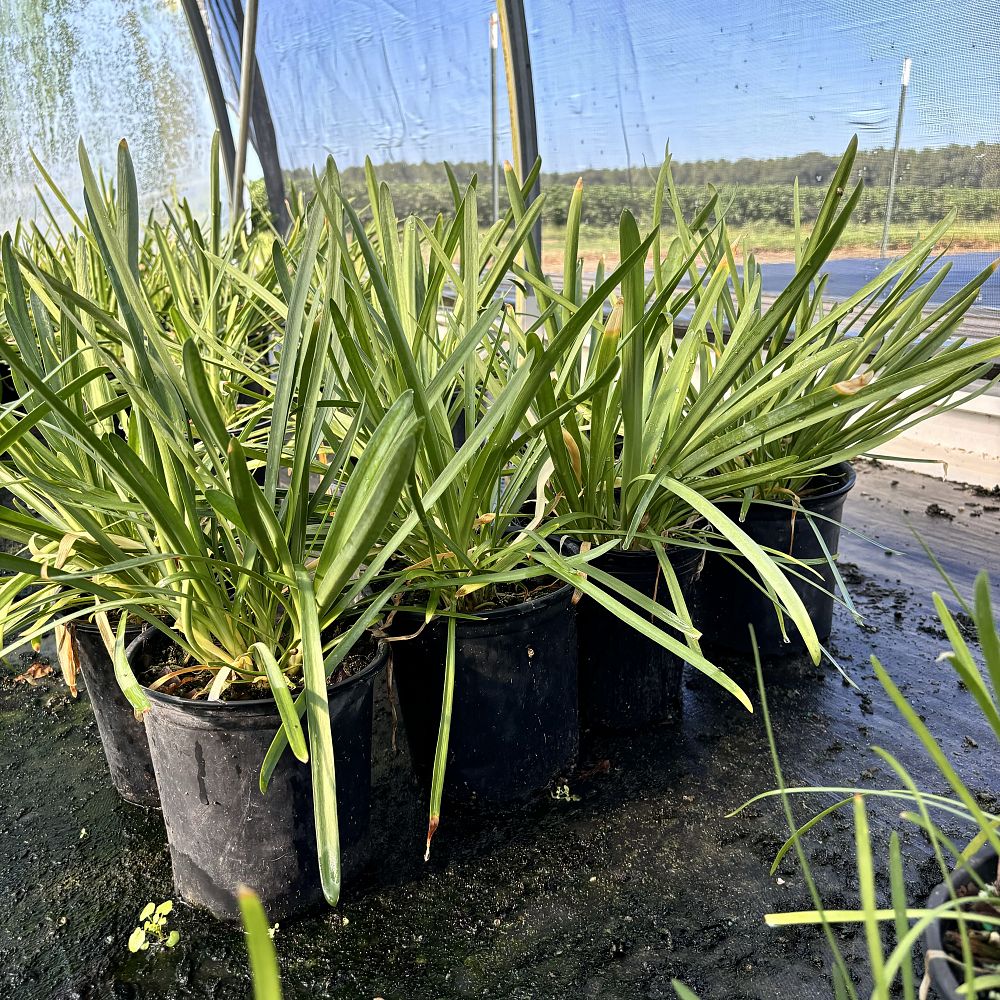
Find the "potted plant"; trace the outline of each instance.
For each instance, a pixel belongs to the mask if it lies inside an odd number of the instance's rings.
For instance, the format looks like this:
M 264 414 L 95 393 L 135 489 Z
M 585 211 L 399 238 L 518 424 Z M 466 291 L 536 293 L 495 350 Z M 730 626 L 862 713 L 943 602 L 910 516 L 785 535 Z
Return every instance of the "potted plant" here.
M 400 392 L 412 392 L 425 426 L 406 500 L 419 525 L 399 548 L 386 579 L 405 584 L 389 627 L 394 679 L 415 769 L 430 788 L 428 847 L 438 824 L 443 793 L 503 802 L 542 789 L 574 764 L 577 745 L 575 634 L 568 610 L 572 590 L 547 560 L 561 558 L 545 541 L 553 526 L 539 533 L 516 530 L 515 521 L 533 472 L 542 462 L 544 440 L 529 427 L 532 369 L 524 362 L 523 345 L 497 292 L 541 205 L 516 227 L 509 215 L 483 237 L 478 233 L 475 180 L 456 200 L 454 216 L 429 228 L 413 217 L 398 227 L 389 193 L 371 172 L 370 229 L 346 200 L 336 205 L 351 224 L 359 254 L 340 253 L 348 306 L 335 312 L 343 359 L 341 395 L 356 402 L 367 418 L 358 436 L 363 440 L 380 414 Z M 457 462 L 464 472 L 440 488 Z M 330 173 L 329 195 L 336 203 L 337 179 Z
M 163 331 L 162 347 L 179 352 L 184 339 L 198 338 L 207 357 L 230 373 L 231 385 L 269 384 L 273 375 L 254 340 L 255 331 L 275 329 L 275 318 L 267 303 L 277 287 L 272 254 L 247 241 L 238 219 L 227 232 L 221 222 L 217 138 L 213 144 L 210 178 L 212 212 L 204 230 L 185 201 L 166 207 L 166 228 L 152 217 L 134 232 L 137 276 L 149 307 Z M 102 260 L 99 239 L 38 162 L 38 168 L 75 227 L 66 231 L 42 198 L 54 235 L 21 229 L 3 242 L 4 286 L 19 319 L 10 343 L 35 375 L 75 386 L 68 402 L 102 434 L 128 435 L 129 397 L 117 391 L 113 376 L 92 377 L 101 364 L 98 351 L 83 332 L 113 352 L 125 352 L 113 282 Z M 17 599 L 27 580 L 20 577 L 4 588 L 6 628 L 34 641 L 47 630 L 55 629 L 60 662 L 74 696 L 78 674 L 84 679 L 115 787 L 128 802 L 155 807 L 159 801 L 144 729 L 119 689 L 108 652 L 91 617 L 93 599 L 78 591 L 44 583 Z M 4 482 L 15 510 L 1 512 L 6 537 L 25 545 L 37 558 L 50 558 L 96 518 L 103 529 L 141 549 L 142 543 L 116 509 L 103 519 L 100 510 L 84 510 L 79 518 L 34 477 L 32 469 L 47 468 L 47 474 L 78 479 L 100 491 L 109 483 L 101 462 L 61 427 L 45 421 L 43 406 L 32 418 L 31 432 L 12 443 Z M 104 183 L 90 192 L 110 218 L 123 216 L 134 188 L 123 147 L 118 191 Z M 225 380 L 216 380 L 210 387 L 226 423 L 234 422 L 236 393 Z M 243 296 L 241 287 L 219 264 L 220 254 L 255 279 L 264 293 L 256 297 Z M 36 400 L 28 383 L 16 376 L 17 400 Z M 133 582 L 143 583 L 143 569 L 134 567 Z
M 826 642 L 831 629 L 835 591 L 841 583 L 835 565 L 843 503 L 856 478 L 848 462 L 875 449 L 918 422 L 959 405 L 954 394 L 983 376 L 1000 350 L 1000 337 L 967 344 L 957 337 L 962 319 L 997 266 L 993 264 L 938 306 L 931 300 L 948 275 L 950 263 L 933 270 L 953 216 L 946 218 L 855 293 L 839 303 L 826 300 L 823 267 L 860 198 L 862 182 L 848 189 L 857 147 L 855 138 L 843 156 L 811 232 L 804 233 L 795 190 L 796 270 L 788 287 L 767 309 L 761 306 L 760 267 L 750 254 L 739 275 L 725 227 L 710 232 L 707 221 L 688 228 L 677 208 L 674 218 L 686 246 L 697 238 L 711 255 L 730 261 L 730 277 L 717 304 L 720 322 L 701 357 L 698 383 L 690 387 L 690 420 L 736 405 L 741 415 L 727 434 L 740 445 L 717 468 L 717 475 L 745 474 L 742 486 L 723 507 L 762 547 L 783 561 L 797 592 L 808 607 L 820 642 Z M 771 593 L 759 584 L 745 558 L 720 538 L 715 553 L 708 555 L 699 584 L 698 625 L 712 644 L 747 651 L 747 622 L 753 622 L 760 651 L 768 656 L 801 651 L 804 643 L 787 630 Z M 714 445 L 710 424 L 665 458 L 672 463 L 683 448 L 695 450 Z
M 989 843 L 976 853 L 962 859 L 951 874 L 933 891 L 926 903 L 926 909 L 937 916 L 925 926 L 923 937 L 924 956 L 928 975 L 941 1000 L 960 1000 L 964 997 L 992 991 L 1000 984 L 1000 955 L 991 936 L 1000 926 L 1000 881 L 997 849 Z M 961 923 L 949 918 L 955 911 L 955 900 L 964 902 L 961 912 L 973 913 L 972 919 Z
M 393 592 L 358 606 L 364 585 L 353 578 L 381 534 L 408 477 L 421 427 L 410 394 L 401 395 L 378 422 L 361 457 L 350 463 L 351 442 L 341 442 L 327 467 L 315 460 L 325 436 L 324 406 L 332 392 L 326 365 L 333 326 L 322 296 L 310 295 L 325 228 L 321 207 L 314 212 L 288 292 L 273 404 L 241 413 L 243 423 L 227 427 L 213 390 L 226 366 L 203 359 L 200 344 L 208 335 L 185 339 L 179 356 L 149 305 L 127 237 L 134 200 L 124 202 L 125 225 L 117 227 L 93 193 L 97 183 L 85 154 L 82 163 L 90 217 L 123 319 L 117 351 L 79 327 L 80 338 L 97 356 L 93 379 L 110 372 L 116 395 L 111 412 L 128 408 L 128 437 L 101 431 L 75 395 L 79 385 L 41 374 L 3 344 L 0 353 L 31 391 L 31 410 L 4 427 L 13 442 L 23 438 L 42 414 L 98 463 L 105 478 L 102 489 L 55 474 L 40 486 L 87 525 L 54 554 L 6 558 L 7 568 L 49 579 L 97 599 L 101 628 L 114 650 L 114 667 L 126 697 L 145 720 L 180 895 L 225 917 L 236 917 L 236 885 L 255 887 L 274 915 L 299 913 L 324 897 L 335 905 L 341 887 L 341 848 L 355 863 L 364 852 L 370 778 L 371 684 L 386 655 L 376 643 L 344 677 L 349 655 Z M 32 339 L 28 315 L 17 298 L 6 303 L 7 317 L 20 343 Z M 261 768 L 278 728 L 299 760 L 286 756 Z M 126 650 L 128 611 L 145 619 L 151 628 Z M 115 513 L 135 536 L 123 538 L 101 527 Z M 250 464 L 263 466 L 263 486 L 254 481 Z M 34 526 L 53 532 L 39 511 Z M 287 264 L 277 246 L 274 254 L 287 275 Z M 8 254 L 9 278 L 19 270 Z
M 418 523 L 381 579 L 404 586 L 389 624 L 394 681 L 416 770 L 430 787 L 428 845 L 438 825 L 443 794 L 492 802 L 521 798 L 543 788 L 573 765 L 577 747 L 575 620 L 570 611 L 574 588 L 593 590 L 587 578 L 591 561 L 617 544 L 613 538 L 587 552 L 569 551 L 559 540 L 566 534 L 567 518 L 525 515 L 525 504 L 547 462 L 546 426 L 556 424 L 564 410 L 541 414 L 534 408 L 541 385 L 557 374 L 568 345 L 574 344 L 624 274 L 645 252 L 638 248 L 546 346 L 538 342 L 497 294 L 542 207 L 540 201 L 515 218 L 512 211 L 481 236 L 476 220 L 475 179 L 464 192 L 455 187 L 455 214 L 431 227 L 412 217 L 398 225 L 388 189 L 370 172 L 369 222 L 366 226 L 353 206 L 341 202 L 355 239 L 340 252 L 347 307 L 332 309 L 340 334 L 341 398 L 353 400 L 366 416 L 359 441 L 396 394 L 411 390 L 425 425 L 407 498 L 409 514 Z M 675 621 L 670 612 L 625 584 L 616 583 L 595 597 L 661 643 L 677 644 L 661 624 Z M 614 378 L 614 367 L 566 403 L 573 408 Z M 456 462 L 465 464 L 461 476 L 444 482 Z M 335 204 L 336 176 L 329 171 L 327 189 Z M 455 422 L 465 437 L 456 452 Z M 641 607 L 646 620 L 625 602 Z
M 568 215 L 565 264 L 561 291 L 556 291 L 531 247 L 525 268 L 514 269 L 537 295 L 548 341 L 555 344 L 595 294 L 607 300 L 605 308 L 589 313 L 552 381 L 543 380 L 535 406 L 540 413 L 560 415 L 545 427 L 552 467 L 537 501 L 572 519 L 583 547 L 618 537 L 622 545 L 593 560 L 578 608 L 581 667 L 581 708 L 588 723 L 623 729 L 672 718 L 678 710 L 682 662 L 689 662 L 741 695 L 731 679 L 703 657 L 689 605 L 711 529 L 749 561 L 771 599 L 788 611 L 815 660 L 821 652 L 810 617 L 797 592 L 768 555 L 715 500 L 740 493 L 762 475 L 778 475 L 795 461 L 781 456 L 757 469 L 740 468 L 732 461 L 755 441 L 777 439 L 788 432 L 788 424 L 754 414 L 755 398 L 739 391 L 758 351 L 773 338 L 796 301 L 794 289 L 782 296 L 767 316 L 744 315 L 729 344 L 718 337 L 727 288 L 736 269 L 723 222 L 711 223 L 718 202 L 712 197 L 690 226 L 682 220 L 666 157 L 655 188 L 652 232 L 643 240 L 630 212 L 621 215 L 620 240 L 620 296 L 610 301 L 615 285 L 598 276 L 598 286 L 587 296 L 578 262 L 582 184 L 577 184 Z M 670 606 L 671 642 L 657 644 L 631 630 L 629 623 L 594 606 L 596 592 L 625 581 L 649 601 Z M 786 362 L 783 379 L 805 379 L 830 361 L 832 351 L 800 359 L 782 358 L 767 374 Z M 678 234 L 662 252 L 660 229 L 663 207 L 669 200 L 678 219 Z M 711 351 L 721 358 L 711 387 L 704 385 Z M 524 210 L 515 187 L 510 190 L 515 213 Z M 646 281 L 646 251 L 652 250 L 652 280 Z M 683 333 L 674 319 L 691 309 Z M 849 213 L 834 218 L 836 232 L 846 224 Z M 819 261 L 811 259 L 805 271 L 814 273 Z M 759 295 L 759 276 L 749 291 Z

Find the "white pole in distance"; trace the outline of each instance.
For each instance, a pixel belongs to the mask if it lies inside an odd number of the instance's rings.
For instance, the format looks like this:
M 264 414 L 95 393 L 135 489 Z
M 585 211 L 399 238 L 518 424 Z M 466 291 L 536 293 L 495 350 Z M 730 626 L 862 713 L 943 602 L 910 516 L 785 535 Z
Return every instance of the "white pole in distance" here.
M 880 256 L 884 258 L 888 249 L 890 225 L 897 176 L 903 118 L 907 91 L 908 90 L 912 61 L 911 57 L 905 57 L 903 63 L 901 82 L 901 88 L 896 127 L 892 167 L 890 175 Z

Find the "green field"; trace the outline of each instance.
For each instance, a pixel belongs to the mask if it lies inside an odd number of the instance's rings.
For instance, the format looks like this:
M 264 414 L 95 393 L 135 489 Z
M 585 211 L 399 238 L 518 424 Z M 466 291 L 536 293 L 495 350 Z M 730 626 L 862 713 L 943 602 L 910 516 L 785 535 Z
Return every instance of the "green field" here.
M 745 252 L 752 252 L 764 260 L 793 259 L 795 236 L 792 226 L 775 223 L 756 223 L 733 227 L 734 239 L 738 237 Z M 586 225 L 581 227 L 580 248 L 585 270 L 592 271 L 602 256 L 609 265 L 619 260 L 617 231 L 613 225 Z M 992 250 L 1000 253 L 1000 221 L 964 223 L 958 220 L 950 231 L 950 248 L 955 252 Z M 882 240 L 882 223 L 856 223 L 848 226 L 833 257 L 869 257 L 877 254 Z M 558 226 L 543 226 L 543 253 L 547 270 L 561 270 L 563 255 L 563 232 Z M 930 224 L 900 223 L 891 225 L 889 248 L 891 253 L 905 252 Z M 671 232 L 667 226 L 665 237 Z

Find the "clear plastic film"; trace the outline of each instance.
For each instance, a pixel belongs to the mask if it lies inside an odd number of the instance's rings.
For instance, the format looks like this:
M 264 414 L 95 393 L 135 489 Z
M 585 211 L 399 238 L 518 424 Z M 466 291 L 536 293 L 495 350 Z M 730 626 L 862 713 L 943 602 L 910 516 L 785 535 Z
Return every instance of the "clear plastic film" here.
M 765 262 L 765 291 L 779 289 L 790 275 L 793 252 L 793 183 L 798 179 L 803 223 L 814 220 L 836 162 L 854 134 L 860 139 L 855 178 L 865 181 L 865 192 L 831 265 L 831 294 L 848 294 L 874 275 L 885 257 L 899 253 L 954 208 L 958 214 L 950 235 L 952 272 L 937 297 L 947 296 L 995 258 L 1000 250 L 1000 117 L 995 100 L 1000 84 L 1000 12 L 986 1 L 955 7 L 936 3 L 835 4 L 786 0 L 620 3 L 577 0 L 571 4 L 526 1 L 540 149 L 550 201 L 547 221 L 557 225 L 577 175 L 585 179 L 584 221 L 590 224 L 593 255 L 614 255 L 614 223 L 623 206 L 648 219 L 655 176 L 668 142 L 682 205 L 691 208 L 704 201 L 707 183 L 719 187 L 734 233 Z M 983 287 L 977 307 L 1000 310 L 1000 275 Z M 885 226 L 898 126 L 900 131 L 889 227 Z M 547 258 L 556 266 L 557 245 L 548 240 Z
M 203 81 L 180 4 L 163 0 L 8 0 L 0 10 L 0 227 L 11 228 L 19 217 L 36 218 L 40 210 L 33 186 L 42 180 L 31 159 L 32 150 L 73 204 L 82 205 L 82 194 L 77 145 L 82 136 L 94 164 L 113 170 L 119 139 L 128 140 L 144 205 L 150 205 L 176 191 L 207 208 L 208 160 L 213 124 Z
M 840 155 L 854 133 L 860 138 L 857 175 L 866 191 L 832 266 L 832 282 L 856 287 L 954 207 L 958 215 L 951 234 L 954 278 L 940 294 L 985 266 L 1000 247 L 1000 114 L 994 101 L 1000 82 L 1000 15 L 985 0 L 955 9 L 936 3 L 839 4 L 728 0 L 722 3 L 525 0 L 545 208 L 543 238 L 547 265 L 560 267 L 558 233 L 576 176 L 584 176 L 585 263 L 615 256 L 617 218 L 624 207 L 649 220 L 655 176 L 668 142 L 684 206 L 704 201 L 707 183 L 718 186 L 743 247 L 769 263 L 770 284 L 779 285 L 793 252 L 792 185 L 798 179 L 803 222 L 809 226 Z M 351 183 L 360 183 L 360 167 L 368 155 L 394 183 L 398 210 L 429 216 L 448 205 L 450 196 L 441 160 L 458 165 L 460 179 L 478 171 L 485 221 L 491 156 L 489 0 L 454 3 L 414 0 L 336 3 L 296 0 L 280 4 L 261 0 L 257 57 L 274 120 L 279 156 L 286 177 L 302 182 L 331 153 Z M 498 158 L 512 158 L 502 46 L 498 58 Z M 1000 278 L 985 285 L 979 306 L 1000 309 Z M 896 163 L 890 227 L 884 227 L 894 158 Z M 232 7 L 233 0 L 212 0 L 213 16 L 217 7 Z M 235 33 L 225 47 L 233 64 Z

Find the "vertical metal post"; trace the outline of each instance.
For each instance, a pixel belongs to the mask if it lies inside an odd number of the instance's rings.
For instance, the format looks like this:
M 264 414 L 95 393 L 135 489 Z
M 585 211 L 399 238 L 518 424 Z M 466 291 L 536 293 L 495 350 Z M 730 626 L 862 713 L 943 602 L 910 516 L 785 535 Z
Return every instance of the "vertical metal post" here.
M 235 165 L 235 145 L 217 65 L 211 47 L 206 26 L 196 0 L 182 0 L 182 5 L 202 71 L 217 129 L 220 135 L 220 147 L 229 196 L 232 203 Z
M 256 66 L 255 47 L 257 20 L 257 0 L 247 0 L 243 26 L 240 88 L 239 97 L 239 126 L 234 177 L 234 186 L 231 209 L 233 218 L 242 210 L 243 200 L 242 189 L 245 169 L 254 83 L 254 73 Z
M 491 103 L 491 172 L 493 218 L 494 224 L 499 218 L 499 176 L 498 153 L 498 104 L 497 81 L 498 33 L 498 15 L 495 11 L 490 14 L 489 25 L 490 47 L 490 81 Z
M 520 179 L 526 177 L 538 156 L 538 146 L 534 96 L 527 28 L 523 0 L 497 0 L 510 110 L 515 164 Z M 541 256 L 541 220 L 535 226 L 533 236 L 539 256 Z M 529 203 L 537 196 L 540 182 L 536 182 L 526 199 Z
M 271 219 L 278 232 L 285 233 L 291 227 L 274 128 L 259 62 L 255 59 L 254 80 L 250 118 L 250 140 L 256 151 L 262 170 Z M 215 42 L 238 99 L 239 81 L 242 75 L 241 45 L 243 34 L 244 11 L 241 0 L 182 0 L 186 4 L 194 4 L 206 11 L 205 21 L 213 26 L 216 33 Z M 230 129 L 231 167 L 235 168 L 235 148 Z
M 883 233 L 880 251 L 880 256 L 884 258 L 887 254 L 889 239 L 891 216 L 895 191 L 900 149 L 901 135 L 905 104 L 912 62 L 911 57 L 906 57 L 903 62 L 900 97 L 897 118 L 892 166 L 889 181 Z

